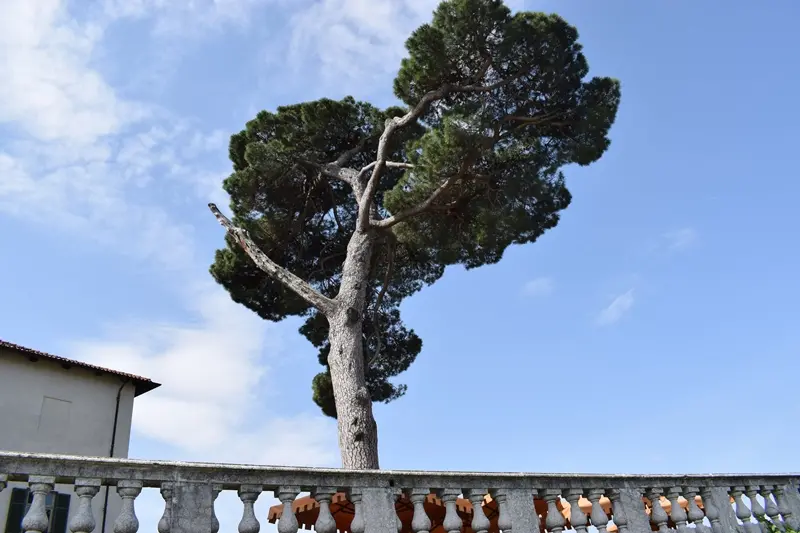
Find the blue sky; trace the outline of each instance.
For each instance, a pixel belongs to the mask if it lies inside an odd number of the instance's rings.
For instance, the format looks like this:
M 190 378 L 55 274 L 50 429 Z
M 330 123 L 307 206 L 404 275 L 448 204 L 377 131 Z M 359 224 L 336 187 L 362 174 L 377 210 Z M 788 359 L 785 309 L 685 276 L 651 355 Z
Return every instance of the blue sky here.
M 578 27 L 593 74 L 615 76 L 622 80 L 623 96 L 610 150 L 598 164 L 566 172 L 574 200 L 558 227 L 533 245 L 510 250 L 500 264 L 468 272 L 458 268 L 403 304 L 404 319 L 424 340 L 423 353 L 401 380 L 410 386 L 405 399 L 376 409 L 384 468 L 612 472 L 797 471 L 797 377 L 800 372 L 800 253 L 795 245 L 800 219 L 795 162 L 798 143 L 796 28 L 800 6 L 792 0 L 672 2 L 514 1 L 511 7 L 557 12 Z M 0 5 L 0 264 L 0 337 L 26 346 L 145 375 L 163 383 L 162 388 L 137 400 L 131 457 L 293 464 L 338 464 L 334 424 L 311 403 L 310 379 L 319 369 L 314 350 L 297 332 L 298 320 L 269 325 L 231 302 L 206 272 L 223 232 L 204 205 L 210 200 L 228 205 L 219 183 L 230 172 L 226 140 L 259 110 L 320 97 L 356 96 L 384 106 L 394 103 L 390 88 L 408 32 L 428 18 L 437 0 L 99 0 L 4 0 Z

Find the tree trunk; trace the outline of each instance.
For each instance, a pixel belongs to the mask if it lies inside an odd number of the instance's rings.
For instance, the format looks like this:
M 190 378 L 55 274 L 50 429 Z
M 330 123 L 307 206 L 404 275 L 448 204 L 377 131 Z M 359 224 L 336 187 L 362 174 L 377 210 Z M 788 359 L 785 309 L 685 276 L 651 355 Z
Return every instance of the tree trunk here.
M 328 316 L 330 351 L 328 358 L 337 413 L 339 445 L 343 468 L 360 469 L 379 469 L 377 427 L 372 410 L 372 402 L 366 386 L 365 377 L 362 324 L 365 310 L 365 296 L 369 278 L 371 257 L 374 249 L 374 234 L 356 229 L 348 244 L 347 255 L 343 267 L 340 291 L 337 297 L 336 311 Z

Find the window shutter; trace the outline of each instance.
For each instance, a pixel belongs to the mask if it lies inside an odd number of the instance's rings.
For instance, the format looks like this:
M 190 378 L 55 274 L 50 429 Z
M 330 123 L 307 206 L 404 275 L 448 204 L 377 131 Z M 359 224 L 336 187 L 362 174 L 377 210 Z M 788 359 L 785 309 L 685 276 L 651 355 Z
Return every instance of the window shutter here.
M 24 517 L 26 507 L 28 499 L 28 490 L 21 488 L 15 488 L 12 490 L 5 529 L 5 533 L 22 533 L 22 529 L 21 524 Z
M 70 494 L 57 493 L 52 513 L 51 524 L 50 529 L 48 533 L 66 533 L 70 502 Z

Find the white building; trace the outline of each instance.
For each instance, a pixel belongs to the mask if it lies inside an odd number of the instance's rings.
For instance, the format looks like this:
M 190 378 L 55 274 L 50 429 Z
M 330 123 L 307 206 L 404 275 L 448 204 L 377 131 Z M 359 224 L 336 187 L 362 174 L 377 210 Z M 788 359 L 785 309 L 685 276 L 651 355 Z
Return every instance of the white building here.
M 128 454 L 134 398 L 160 385 L 146 378 L 94 366 L 45 353 L 0 340 L 0 450 L 24 452 L 127 458 Z M 20 533 L 20 523 L 30 503 L 30 494 L 25 483 L 10 483 L 8 488 L 0 493 L 0 533 Z M 57 486 L 47 499 L 50 526 L 47 533 L 68 533 L 67 516 L 78 507 L 78 499 L 69 485 Z M 114 490 L 104 487 L 93 501 L 97 532 L 110 533 L 122 502 Z

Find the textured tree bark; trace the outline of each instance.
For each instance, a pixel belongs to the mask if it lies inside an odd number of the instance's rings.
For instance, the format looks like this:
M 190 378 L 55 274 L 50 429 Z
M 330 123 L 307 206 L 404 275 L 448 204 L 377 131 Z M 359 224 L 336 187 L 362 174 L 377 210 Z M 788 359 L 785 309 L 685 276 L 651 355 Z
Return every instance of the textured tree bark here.
M 374 248 L 374 234 L 356 229 L 350 240 L 342 273 L 342 280 L 339 293 L 335 299 L 337 309 L 328 315 L 330 351 L 328 359 L 334 392 L 337 413 L 339 445 L 343 467 L 355 469 L 379 469 L 377 426 L 373 415 L 371 398 L 366 386 L 362 337 L 362 327 L 371 256 Z

